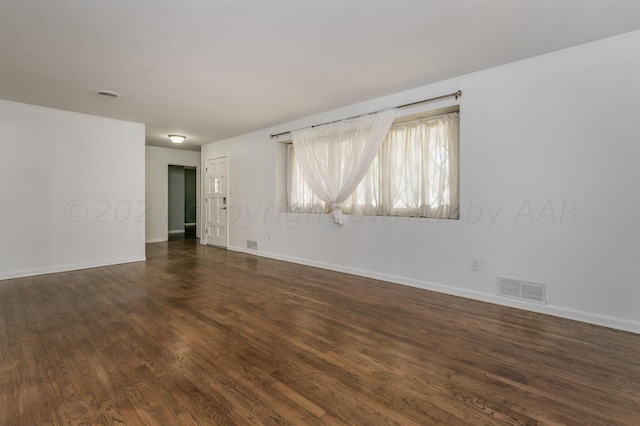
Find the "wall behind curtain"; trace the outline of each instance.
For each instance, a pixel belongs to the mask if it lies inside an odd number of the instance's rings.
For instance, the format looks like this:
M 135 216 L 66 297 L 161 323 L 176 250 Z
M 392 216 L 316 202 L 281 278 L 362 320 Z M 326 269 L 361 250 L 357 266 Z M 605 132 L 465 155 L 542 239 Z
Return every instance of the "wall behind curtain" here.
M 640 78 L 640 42 L 638 31 L 467 75 L 206 145 L 203 149 L 203 159 L 228 155 L 230 198 L 230 247 L 242 251 L 247 239 L 259 240 L 259 254 L 324 267 L 633 331 L 640 332 L 640 269 L 638 239 L 640 232 L 640 179 L 637 164 L 640 153 Z M 333 225 L 329 216 L 279 213 L 277 205 L 283 201 L 281 145 L 269 138 L 270 134 L 460 90 L 464 91 L 460 102 L 461 217 L 459 221 L 347 217 L 344 228 Z M 497 275 L 548 284 L 548 306 L 544 306 L 496 297 Z M 405 114 L 452 105 L 454 99 L 406 110 Z M 482 271 L 471 271 L 471 258 L 482 260 Z
M 145 256 L 144 237 L 144 125 L 0 100 L 0 216 L 2 223 L 0 230 L 0 278 L 6 278 L 143 260 Z

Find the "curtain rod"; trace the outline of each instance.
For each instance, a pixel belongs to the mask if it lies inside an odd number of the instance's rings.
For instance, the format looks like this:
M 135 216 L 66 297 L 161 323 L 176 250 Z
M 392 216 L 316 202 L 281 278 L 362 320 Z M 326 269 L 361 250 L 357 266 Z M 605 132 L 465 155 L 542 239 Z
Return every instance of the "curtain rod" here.
M 396 108 L 400 109 L 405 108 L 425 103 L 443 99 L 451 97 L 455 97 L 455 99 L 462 95 L 462 91 L 458 89 L 458 91 L 444 95 L 414 102 L 397 106 Z M 311 126 L 312 127 L 316 127 L 324 125 L 336 123 L 342 121 L 359 117 L 362 115 L 354 116 L 339 120 L 335 120 Z M 290 133 L 292 131 L 286 131 L 275 134 L 270 134 L 270 138 L 276 138 L 282 135 Z M 366 114 L 374 114 L 375 112 Z

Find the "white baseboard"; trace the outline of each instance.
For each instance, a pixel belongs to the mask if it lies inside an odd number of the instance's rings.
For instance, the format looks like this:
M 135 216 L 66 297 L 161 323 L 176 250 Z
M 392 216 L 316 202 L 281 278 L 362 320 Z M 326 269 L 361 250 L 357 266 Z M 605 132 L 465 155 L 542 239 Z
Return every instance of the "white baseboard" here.
M 271 253 L 246 249 L 240 247 L 228 246 L 228 250 L 279 260 L 365 277 L 437 292 L 510 307 L 577 321 L 633 333 L 640 334 L 640 322 L 633 321 L 612 317 L 551 305 L 538 305 L 500 297 L 496 295 L 403 277 L 321 262 Z
M 153 243 L 164 242 L 168 241 L 168 238 L 162 237 L 160 238 L 154 238 L 148 239 L 144 242 L 147 243 Z
M 4 280 L 18 278 L 57 273 L 85 269 L 129 263 L 144 261 L 146 261 L 146 256 L 137 256 L 134 257 L 115 259 L 100 261 L 53 266 L 16 271 L 12 271 L 7 273 L 0 273 L 0 280 Z
M 180 229 L 176 230 L 169 230 L 168 233 L 171 234 L 179 233 L 183 233 L 186 231 L 183 229 Z

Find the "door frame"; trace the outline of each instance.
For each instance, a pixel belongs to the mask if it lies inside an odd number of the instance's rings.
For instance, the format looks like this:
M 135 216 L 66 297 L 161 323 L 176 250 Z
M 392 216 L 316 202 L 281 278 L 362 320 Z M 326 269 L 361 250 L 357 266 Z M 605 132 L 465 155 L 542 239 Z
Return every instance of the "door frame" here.
M 172 202 L 172 196 L 178 195 L 173 193 L 172 194 L 172 181 L 171 177 L 172 173 L 172 168 L 177 168 L 182 171 L 182 175 L 184 180 L 184 166 L 180 166 L 172 164 L 168 166 L 168 184 L 167 199 L 168 203 L 167 208 L 167 227 L 169 235 L 180 232 L 184 233 L 184 217 L 181 224 L 181 229 L 172 229 L 171 221 L 172 217 Z M 182 190 L 181 188 L 183 201 L 181 204 L 183 213 L 181 214 L 184 216 L 184 181 L 183 181 Z M 175 190 L 178 188 L 173 188 Z
M 202 157 L 203 165 L 203 169 L 205 172 L 202 176 L 202 180 L 203 184 L 201 185 L 202 197 L 200 197 L 206 201 L 202 204 L 201 215 L 203 225 L 201 228 L 201 244 L 206 245 L 210 245 L 208 239 L 208 214 L 209 204 L 207 201 L 208 187 L 208 161 L 215 160 L 225 159 L 226 169 L 225 177 L 226 201 L 227 208 L 225 210 L 226 221 L 225 222 L 225 246 L 210 246 L 227 249 L 229 245 L 229 209 L 228 207 L 230 203 L 229 178 L 229 157 L 225 155 L 221 156 L 214 156 L 206 158 Z
M 196 237 L 202 239 L 202 222 L 201 209 L 197 207 L 201 205 L 202 179 L 200 172 L 201 172 L 202 168 L 200 164 L 176 161 L 167 161 L 164 171 L 165 180 L 165 200 L 160 212 L 157 213 L 164 215 L 167 222 L 165 228 L 165 236 L 164 241 L 168 241 L 169 237 L 168 226 L 168 183 L 169 175 L 168 170 L 169 166 L 178 166 L 191 168 L 195 167 L 196 171 Z

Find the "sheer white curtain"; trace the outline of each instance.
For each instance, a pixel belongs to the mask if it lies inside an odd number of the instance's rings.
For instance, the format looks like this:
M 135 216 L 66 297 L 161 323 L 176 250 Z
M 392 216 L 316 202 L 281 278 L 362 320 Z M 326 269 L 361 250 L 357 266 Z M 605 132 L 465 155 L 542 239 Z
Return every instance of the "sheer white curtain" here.
M 436 118 L 426 118 L 393 125 L 387 135 L 385 140 L 360 184 L 341 204 L 343 212 L 351 214 L 404 216 L 459 219 L 459 115 L 455 113 Z M 325 213 L 329 211 L 329 207 L 321 198 L 314 196 L 298 165 L 295 148 L 289 147 L 289 204 L 291 212 Z
M 393 108 L 374 113 L 360 116 L 356 118 L 344 120 L 335 123 L 292 131 L 294 159 L 297 166 L 297 171 L 301 176 L 313 195 L 330 207 L 335 223 L 342 224 L 342 204 L 349 198 L 368 172 L 395 117 L 397 109 Z M 316 201 L 312 201 L 312 211 L 316 209 L 313 205 Z
M 458 219 L 459 212 L 459 114 L 455 113 L 434 119 L 424 119 L 398 124 L 392 127 L 382 147 L 380 154 L 383 186 L 382 184 L 383 215 Z
M 329 205 L 313 194 L 313 192 L 305 180 L 296 158 L 293 145 L 288 145 L 287 188 L 289 211 L 293 213 L 330 213 Z M 379 156 L 376 156 L 369 170 L 354 192 L 342 204 L 342 212 L 349 214 L 374 215 L 383 215 L 380 203 L 380 188 Z

